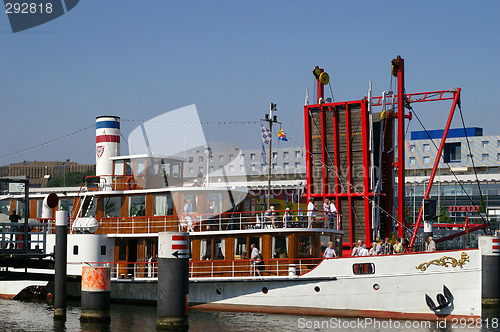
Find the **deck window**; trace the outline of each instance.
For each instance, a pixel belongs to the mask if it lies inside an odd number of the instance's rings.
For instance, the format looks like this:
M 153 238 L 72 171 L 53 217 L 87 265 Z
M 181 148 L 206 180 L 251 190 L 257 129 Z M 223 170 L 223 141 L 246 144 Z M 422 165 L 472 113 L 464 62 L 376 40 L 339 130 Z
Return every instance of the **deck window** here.
M 69 214 L 72 210 L 73 206 L 73 199 L 60 199 L 59 202 L 59 210 L 63 210 L 68 212 Z
M 224 260 L 225 258 L 225 239 L 213 239 L 214 255 L 213 259 L 216 260 Z
M 353 264 L 353 272 L 355 275 L 370 274 L 374 274 L 375 272 L 375 265 L 372 263 L 361 263 L 359 264 Z
M 311 245 L 312 241 L 312 237 L 310 236 L 301 236 L 299 237 L 298 250 L 298 254 L 302 256 L 310 256 L 312 253 Z
M 73 248 L 73 255 L 76 255 L 74 256 L 78 255 L 78 251 L 79 251 L 78 245 L 74 245 Z
M 104 197 L 104 217 L 120 217 L 121 203 L 121 197 Z
M 211 260 L 212 258 L 212 244 L 210 239 L 204 239 L 200 241 L 200 256 L 201 260 Z
M 129 199 L 129 217 L 145 216 L 145 196 L 131 196 Z
M 182 206 L 182 210 L 184 214 L 184 209 L 188 200 L 192 201 L 191 202 L 192 212 L 196 212 L 197 210 L 197 205 L 196 196 L 194 195 L 184 195 L 184 201 Z
M 106 255 L 106 247 L 107 246 L 103 245 L 101 247 L 101 255 L 104 255 L 102 256 Z
M 154 206 L 154 216 L 161 216 L 172 215 L 173 213 L 173 202 L 172 198 L 170 194 L 166 195 L 155 195 Z
M 246 259 L 247 257 L 247 241 L 246 237 L 242 237 L 238 238 L 235 238 L 235 242 L 234 259 Z
M 274 236 L 272 239 L 272 246 L 273 258 L 287 258 L 288 256 L 288 236 Z
M 124 175 L 124 161 L 122 160 L 118 160 L 114 162 L 114 174 L 115 176 L 119 176 Z

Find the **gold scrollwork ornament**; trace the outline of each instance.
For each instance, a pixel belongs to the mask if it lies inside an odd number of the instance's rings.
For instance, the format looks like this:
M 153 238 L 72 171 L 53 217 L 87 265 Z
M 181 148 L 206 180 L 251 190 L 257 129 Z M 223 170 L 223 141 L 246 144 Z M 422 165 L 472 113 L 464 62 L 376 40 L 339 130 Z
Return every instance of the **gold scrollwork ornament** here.
M 421 263 L 420 265 L 416 266 L 416 269 L 418 269 L 422 271 L 426 271 L 426 270 L 430 265 L 434 265 L 448 267 L 452 267 L 454 268 L 458 266 L 463 269 L 463 265 L 467 262 L 470 262 L 469 257 L 465 252 L 461 252 L 461 257 L 458 261 L 455 257 L 444 256 L 438 259 L 435 259 L 428 262 Z

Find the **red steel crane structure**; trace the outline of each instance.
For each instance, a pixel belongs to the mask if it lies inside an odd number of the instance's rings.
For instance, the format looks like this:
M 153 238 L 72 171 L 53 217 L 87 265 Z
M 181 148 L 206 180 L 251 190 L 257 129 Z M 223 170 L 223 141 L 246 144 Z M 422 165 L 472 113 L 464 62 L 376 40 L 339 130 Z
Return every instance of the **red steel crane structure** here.
M 405 113 L 405 109 L 410 109 L 412 103 L 451 100 L 452 105 L 431 174 L 424 198 L 428 198 L 455 110 L 460 98 L 461 88 L 446 90 L 404 94 L 404 60 L 399 55 L 392 63 L 392 73 L 397 79 L 398 94 L 391 96 L 394 109 L 377 113 L 372 112 L 372 107 L 384 105 L 384 96 L 370 98 L 366 97 L 359 100 L 342 102 L 331 102 L 324 97 L 324 85 L 329 83 L 329 75 L 317 66 L 313 72 L 317 80 L 317 94 L 315 102 L 304 107 L 307 187 L 305 196 L 316 201 L 333 200 L 336 205 L 338 212 L 342 215 L 340 228 L 348 237 L 348 242 L 344 241 L 343 247 L 348 249 L 355 240 L 361 239 L 370 244 L 376 236 L 386 236 L 391 232 L 393 223 L 395 177 L 397 173 L 397 215 L 398 237 L 403 238 L 406 225 L 405 216 L 405 119 L 411 119 L 412 115 L 411 111 Z M 423 214 L 422 206 L 415 224 L 409 247 L 413 247 Z M 397 119 L 397 136 L 394 132 Z

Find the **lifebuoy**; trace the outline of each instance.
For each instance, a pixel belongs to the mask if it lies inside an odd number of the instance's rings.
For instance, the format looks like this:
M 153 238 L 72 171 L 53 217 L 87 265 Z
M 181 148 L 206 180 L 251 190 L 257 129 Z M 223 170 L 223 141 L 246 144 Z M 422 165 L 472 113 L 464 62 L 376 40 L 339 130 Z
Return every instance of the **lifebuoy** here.
M 127 177 L 126 181 L 125 181 L 128 188 L 132 190 L 134 190 L 136 188 L 136 184 L 134 179 L 133 176 L 128 176 L 130 177 Z

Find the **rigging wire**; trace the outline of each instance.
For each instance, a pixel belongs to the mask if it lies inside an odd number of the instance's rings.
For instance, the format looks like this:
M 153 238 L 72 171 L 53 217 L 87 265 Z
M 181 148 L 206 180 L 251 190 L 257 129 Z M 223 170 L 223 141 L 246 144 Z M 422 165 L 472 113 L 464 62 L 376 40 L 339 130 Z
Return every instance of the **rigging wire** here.
M 154 121 L 150 120 L 146 121 L 147 120 L 127 119 L 123 119 L 122 117 L 121 121 L 126 122 L 143 123 L 147 122 L 149 123 L 172 124 L 186 124 L 201 125 L 199 124 L 206 125 L 232 125 L 253 124 L 257 124 L 261 122 L 259 121 Z
M 471 204 L 475 204 L 474 203 L 472 199 L 465 189 L 462 183 L 459 179 L 457 175 L 453 170 L 449 164 L 450 163 L 446 162 L 443 155 L 437 157 L 443 160 L 442 161 L 448 168 L 452 174 L 455 178 L 457 182 L 460 186 L 463 192 L 464 192 Z M 427 135 L 429 139 L 437 150 L 439 150 L 439 149 L 434 140 L 430 135 L 429 133 L 419 118 L 414 109 L 413 112 L 414 113 L 416 118 L 420 124 Z M 483 216 L 481 212 L 480 214 L 481 218 L 484 224 L 486 221 Z M 465 131 L 465 126 L 464 129 Z
M 78 134 L 84 131 L 95 127 L 95 123 L 91 125 L 86 127 L 75 131 L 65 135 L 48 141 L 28 148 L 2 156 L 0 156 L 0 160 L 15 156 L 19 154 L 25 153 L 54 143 L 70 137 L 74 135 Z

